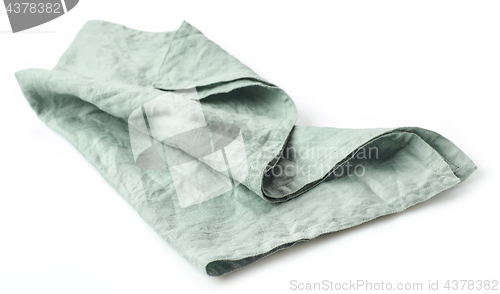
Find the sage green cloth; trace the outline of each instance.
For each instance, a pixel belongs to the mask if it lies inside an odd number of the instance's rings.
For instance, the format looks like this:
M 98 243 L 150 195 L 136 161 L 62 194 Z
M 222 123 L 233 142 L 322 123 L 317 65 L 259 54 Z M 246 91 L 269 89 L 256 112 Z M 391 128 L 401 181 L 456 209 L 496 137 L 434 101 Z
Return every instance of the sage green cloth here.
M 454 144 L 437 133 L 417 127 L 365 129 L 347 129 L 294 126 L 297 116 L 295 104 L 282 89 L 262 78 L 207 38 L 197 29 L 184 21 L 177 30 L 163 33 L 139 31 L 105 21 L 88 21 L 52 70 L 28 69 L 17 72 L 16 77 L 29 104 L 44 123 L 68 140 L 167 242 L 194 265 L 211 276 L 219 276 L 241 268 L 277 251 L 324 234 L 352 227 L 381 216 L 404 210 L 462 182 L 476 169 L 475 164 Z M 166 132 L 175 127 L 183 128 L 197 123 L 192 115 L 201 108 L 206 124 L 210 126 L 220 123 L 237 127 L 244 147 L 238 154 L 245 154 L 239 162 L 221 173 L 231 178 L 232 188 L 218 195 L 219 182 L 213 180 L 209 186 L 200 170 L 183 170 L 191 173 L 184 177 L 173 176 L 174 164 L 164 168 L 145 168 L 138 163 L 141 154 L 134 154 L 131 121 L 134 113 L 144 113 L 152 105 L 158 102 L 171 119 L 180 121 L 161 125 Z M 156 139 L 175 156 L 169 157 L 182 165 L 182 155 L 203 162 L 190 148 L 196 149 L 202 135 L 189 135 L 187 141 L 180 145 L 164 143 L 165 136 L 149 135 Z M 211 191 L 211 196 L 203 201 L 189 200 L 182 205 L 183 197 L 178 191 L 187 187 L 201 193 Z M 190 89 L 195 89 L 199 101 L 180 97 Z M 219 170 L 211 176 L 219 177 Z

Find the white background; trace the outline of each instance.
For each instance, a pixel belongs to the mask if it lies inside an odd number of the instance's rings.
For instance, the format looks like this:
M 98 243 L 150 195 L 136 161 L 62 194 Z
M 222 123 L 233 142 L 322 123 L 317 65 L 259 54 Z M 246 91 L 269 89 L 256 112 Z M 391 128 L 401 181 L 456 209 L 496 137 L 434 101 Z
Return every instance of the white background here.
M 55 20 L 22 33 L 11 34 L 6 11 L 0 11 L 0 132 L 0 293 L 212 293 L 273 293 L 290 292 L 290 282 L 348 281 L 362 279 L 395 283 L 440 281 L 440 287 L 448 279 L 500 279 L 499 261 L 500 177 L 499 171 L 500 23 L 500 1 L 408 1 L 282 2 L 262 1 L 228 2 L 154 1 L 83 0 L 69 13 Z M 154 232 L 71 145 L 43 124 L 27 104 L 14 77 L 15 71 L 27 68 L 52 68 L 85 22 L 92 19 L 101 19 L 148 31 L 176 30 L 184 19 L 263 77 L 283 88 L 295 102 L 300 115 L 297 124 L 351 128 L 418 126 L 437 131 L 454 142 L 475 161 L 479 168 L 466 182 L 402 213 L 383 217 L 352 229 L 328 235 L 274 254 L 248 267 L 221 278 L 208 277 L 185 260 Z

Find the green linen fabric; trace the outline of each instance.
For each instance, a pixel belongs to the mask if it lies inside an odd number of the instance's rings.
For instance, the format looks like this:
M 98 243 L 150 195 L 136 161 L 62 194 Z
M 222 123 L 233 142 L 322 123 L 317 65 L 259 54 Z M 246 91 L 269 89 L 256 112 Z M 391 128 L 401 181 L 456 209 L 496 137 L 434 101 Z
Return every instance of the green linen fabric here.
M 206 37 L 186 21 L 174 32 L 143 32 L 108 22 L 95 20 L 86 22 L 53 70 L 27 69 L 15 73 L 23 94 L 43 122 L 70 142 L 135 209 L 154 230 L 190 262 L 210 276 L 220 276 L 241 268 L 277 251 L 324 234 L 352 227 L 384 215 L 402 211 L 464 181 L 477 168 L 470 158 L 450 141 L 437 133 L 419 127 L 346 129 L 305 126 L 295 126 L 297 112 L 294 103 L 282 89 L 261 77 Z M 230 165 L 218 169 L 214 153 L 225 148 L 223 163 Z M 167 133 L 180 133 L 172 129 L 184 129 L 185 136 L 168 139 Z M 154 116 L 155 111 L 165 114 L 169 123 L 163 123 Z M 132 137 L 151 139 L 145 148 Z M 229 155 L 228 146 L 238 146 L 237 151 Z M 188 162 L 196 162 L 192 167 L 178 168 Z M 201 110 L 204 121 L 193 115 Z M 155 160 L 166 153 L 167 161 Z M 230 164 L 233 155 L 238 157 L 236 164 Z M 228 190 L 224 178 L 230 178 Z M 203 199 L 203 193 L 209 193 L 210 197 Z M 222 139 L 216 142 L 218 131 Z

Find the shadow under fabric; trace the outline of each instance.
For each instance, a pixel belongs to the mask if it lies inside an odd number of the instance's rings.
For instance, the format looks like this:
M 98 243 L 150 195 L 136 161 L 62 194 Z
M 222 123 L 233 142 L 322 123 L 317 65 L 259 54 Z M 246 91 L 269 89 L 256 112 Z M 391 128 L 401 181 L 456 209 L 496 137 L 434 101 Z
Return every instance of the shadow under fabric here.
M 347 129 L 294 126 L 297 115 L 294 103 L 282 89 L 263 79 L 186 22 L 174 31 L 160 33 L 139 31 L 105 21 L 89 21 L 81 29 L 70 46 L 52 70 L 28 69 L 17 72 L 16 76 L 24 96 L 42 121 L 70 142 L 135 209 L 154 230 L 191 263 L 210 276 L 220 276 L 241 268 L 277 251 L 324 234 L 352 227 L 381 216 L 404 210 L 462 182 L 476 169 L 475 164 L 454 144 L 437 133 L 417 127 L 365 129 Z M 171 126 L 184 127 L 193 122 L 189 115 L 200 106 L 207 125 L 236 126 L 244 146 L 244 177 L 237 178 L 229 173 L 233 184 L 230 190 L 206 200 L 183 205 L 171 173 L 173 167 L 149 169 L 139 166 L 131 144 L 130 116 L 137 109 L 145 109 L 160 98 L 171 122 L 162 126 L 167 132 Z M 203 136 L 193 132 L 188 143 L 172 140 L 166 146 L 198 161 L 190 147 L 199 146 Z M 194 88 L 199 101 L 175 102 L 174 92 Z M 187 180 L 199 179 L 195 169 Z M 184 162 L 177 156 L 173 156 L 180 163 Z M 203 185 L 209 190 L 213 185 Z

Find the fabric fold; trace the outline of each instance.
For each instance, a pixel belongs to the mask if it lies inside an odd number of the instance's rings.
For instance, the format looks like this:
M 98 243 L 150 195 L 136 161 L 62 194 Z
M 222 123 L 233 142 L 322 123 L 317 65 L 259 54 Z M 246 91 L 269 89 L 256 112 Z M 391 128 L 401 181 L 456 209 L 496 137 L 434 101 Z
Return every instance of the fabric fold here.
M 417 127 L 362 129 L 348 129 L 295 126 L 297 111 L 293 102 L 284 90 L 262 78 L 187 22 L 183 22 L 177 30 L 160 33 L 139 31 L 108 22 L 95 20 L 86 23 L 52 70 L 28 69 L 15 73 L 23 94 L 41 120 L 69 141 L 135 209 L 152 228 L 191 263 L 210 276 L 219 276 L 241 268 L 277 251 L 318 236 L 355 226 L 378 217 L 406 209 L 464 181 L 477 168 L 471 159 L 449 140 L 437 133 Z
M 165 56 L 162 62 L 156 79 L 153 85 L 157 88 L 167 90 L 174 90 L 205 86 L 217 84 L 224 82 L 228 83 L 240 80 L 254 81 L 258 84 L 262 84 L 273 85 L 260 77 L 249 68 L 206 37 L 198 30 L 185 21 L 174 33 L 169 47 L 166 51 Z M 204 71 L 199 71 L 198 68 L 204 68 Z

